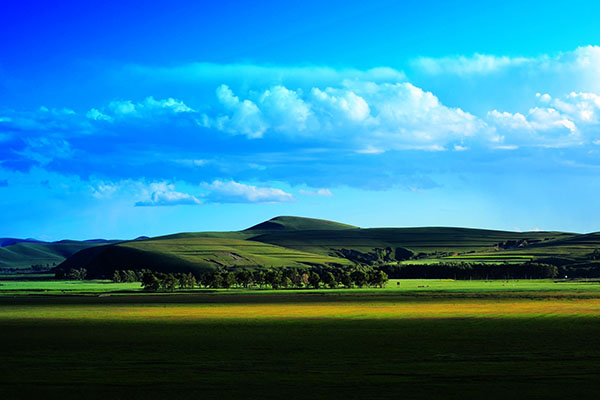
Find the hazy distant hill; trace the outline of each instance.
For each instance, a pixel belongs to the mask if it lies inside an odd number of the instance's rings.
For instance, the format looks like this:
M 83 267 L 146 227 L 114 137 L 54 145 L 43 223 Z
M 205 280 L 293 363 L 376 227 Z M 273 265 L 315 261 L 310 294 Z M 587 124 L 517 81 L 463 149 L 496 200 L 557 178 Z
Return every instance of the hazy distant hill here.
M 27 238 L 29 239 L 9 238 L 0 238 L 0 247 L 4 247 L 9 246 L 13 244 L 24 242 L 31 243 L 45 243 L 43 242 L 35 239 Z

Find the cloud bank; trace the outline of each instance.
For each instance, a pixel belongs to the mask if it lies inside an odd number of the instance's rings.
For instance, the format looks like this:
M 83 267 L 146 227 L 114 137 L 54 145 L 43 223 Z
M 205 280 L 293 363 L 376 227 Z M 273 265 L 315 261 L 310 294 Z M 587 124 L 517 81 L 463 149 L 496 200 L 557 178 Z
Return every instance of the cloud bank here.
M 120 71 L 127 77 L 146 77 L 135 82 L 158 81 L 163 87 L 160 95 L 149 89 L 144 96 L 111 99 L 80 110 L 75 107 L 42 107 L 31 110 L 0 109 L 0 170 L 25 172 L 38 167 L 68 176 L 75 175 L 85 180 L 167 182 L 181 181 L 189 185 L 182 191 L 168 185 L 149 190 L 136 200 L 138 206 L 193 205 L 210 202 L 263 203 L 296 201 L 292 193 L 272 187 L 268 182 L 280 182 L 293 187 L 333 188 L 347 186 L 382 190 L 393 186 L 421 190 L 441 186 L 434 174 L 451 169 L 466 171 L 473 167 L 473 162 L 501 163 L 508 158 L 555 148 L 569 150 L 560 156 L 562 165 L 595 165 L 600 133 L 600 47 L 590 45 L 556 55 L 521 57 L 482 55 L 416 59 L 411 66 L 432 82 L 444 82 L 469 98 L 465 103 L 432 85 L 416 83 L 394 68 L 358 69 L 305 66 L 278 66 L 198 63 L 166 68 L 127 66 Z M 496 95 L 517 92 L 520 101 L 487 102 Z M 330 196 L 329 189 L 316 190 L 297 194 Z

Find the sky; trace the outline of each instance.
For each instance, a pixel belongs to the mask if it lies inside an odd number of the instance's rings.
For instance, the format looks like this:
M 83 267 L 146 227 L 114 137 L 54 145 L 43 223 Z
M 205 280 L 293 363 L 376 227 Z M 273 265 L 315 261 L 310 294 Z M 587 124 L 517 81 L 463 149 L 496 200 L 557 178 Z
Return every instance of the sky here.
M 136 1 L 20 1 L 3 2 L 0 22 L 0 237 L 31 237 L 44 240 L 106 238 L 124 239 L 181 232 L 240 230 L 280 214 L 329 219 L 363 227 L 456 226 L 522 231 L 545 230 L 587 232 L 600 231 L 600 29 L 597 23 L 600 3 L 589 1 L 374 1 L 178 1 L 168 5 Z

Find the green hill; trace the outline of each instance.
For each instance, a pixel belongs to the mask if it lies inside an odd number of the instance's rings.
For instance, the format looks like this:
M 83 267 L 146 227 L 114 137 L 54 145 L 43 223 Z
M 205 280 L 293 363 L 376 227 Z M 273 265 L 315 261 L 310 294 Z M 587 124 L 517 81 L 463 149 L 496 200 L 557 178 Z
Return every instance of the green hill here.
M 0 270 L 24 270 L 31 269 L 32 266 L 41 266 L 45 268 L 49 268 L 61 263 L 67 258 L 81 250 L 109 243 L 115 243 L 115 241 L 75 241 L 66 240 L 58 242 L 18 242 L 5 247 L 0 247 Z
M 336 230 L 357 229 L 356 226 L 349 225 L 326 220 L 300 217 L 286 216 L 279 216 L 246 229 L 245 232 L 266 231 L 287 231 L 310 230 Z
M 83 250 L 71 257 L 58 267 L 65 270 L 85 267 L 91 276 L 112 276 L 113 270 L 135 270 L 148 269 L 161 272 L 190 272 L 199 273 L 214 270 L 220 267 L 236 268 L 279 267 L 289 266 L 296 267 L 331 264 L 351 264 L 349 260 L 309 253 L 254 241 L 216 237 L 206 237 L 187 234 L 182 237 L 161 238 L 138 241 L 127 242 Z
M 578 268 L 600 270 L 589 263 L 600 263 L 600 243 L 600 234 L 580 234 L 555 232 L 517 232 L 477 229 L 442 227 L 402 228 L 373 228 L 365 229 L 326 220 L 284 216 L 274 218 L 242 231 L 232 232 L 188 232 L 85 249 L 68 258 L 60 267 L 64 269 L 86 267 L 92 276 L 110 276 L 115 269 L 148 269 L 165 272 L 200 272 L 223 268 L 244 268 L 323 265 L 388 264 L 428 264 L 465 262 L 495 264 L 505 263 L 520 264 L 529 261 L 551 263 L 558 266 L 574 266 Z
M 361 253 L 368 257 L 374 257 L 377 261 L 377 254 L 381 255 L 384 250 L 391 254 L 379 261 L 401 261 L 407 258 L 405 251 L 410 251 L 415 257 L 435 259 L 478 251 L 493 251 L 498 244 L 513 241 L 517 243 L 535 243 L 570 238 L 573 234 L 554 232 L 528 232 L 522 233 L 503 231 L 461 228 L 434 227 L 422 228 L 388 228 L 350 229 L 339 231 L 307 231 L 263 232 L 249 239 L 256 241 L 278 245 L 303 251 L 326 255 L 339 256 L 343 253 Z M 396 257 L 394 253 L 401 253 L 401 257 Z M 353 254 L 359 258 L 360 254 Z

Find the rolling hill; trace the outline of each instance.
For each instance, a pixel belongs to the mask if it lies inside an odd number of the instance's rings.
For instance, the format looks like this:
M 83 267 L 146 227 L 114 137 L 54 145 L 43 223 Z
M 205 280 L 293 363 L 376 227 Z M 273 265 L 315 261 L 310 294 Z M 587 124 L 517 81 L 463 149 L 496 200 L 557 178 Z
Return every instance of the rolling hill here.
M 435 259 L 473 252 L 496 251 L 498 244 L 509 242 L 533 244 L 570 238 L 576 235 L 567 233 L 553 232 L 527 232 L 523 233 L 489 230 L 462 228 L 434 227 L 422 228 L 388 228 L 348 229 L 334 232 L 325 230 L 321 230 L 262 232 L 248 239 L 318 254 L 349 257 L 350 251 L 359 258 L 362 253 L 368 258 L 378 259 L 377 255 L 385 253 L 395 253 L 383 258 L 379 257 L 379 261 L 402 261 L 408 258 L 416 258 Z M 400 256 L 395 255 L 400 252 Z
M 600 249 L 600 234 L 581 234 L 557 232 L 514 232 L 493 230 L 441 227 L 405 228 L 362 228 L 330 221 L 298 217 L 282 216 L 261 223 L 241 231 L 229 232 L 190 232 L 84 248 L 69 257 L 58 268 L 65 269 L 86 267 L 91 277 L 110 276 L 115 269 L 148 269 L 165 272 L 201 272 L 224 268 L 290 267 L 368 264 L 424 264 L 458 262 L 486 263 L 490 264 L 511 263 L 518 264 L 529 261 L 545 262 L 561 266 L 570 265 L 587 268 L 596 263 L 594 250 Z M 20 243 L 20 247 L 38 244 Z
M 128 242 L 86 249 L 77 253 L 58 266 L 64 270 L 83 267 L 87 269 L 90 276 L 111 276 L 114 270 L 135 270 L 148 269 L 161 272 L 187 272 L 200 273 L 215 270 L 220 267 L 240 268 L 271 267 L 304 267 L 314 265 L 336 264 L 347 265 L 352 264 L 347 259 L 339 258 L 304 252 L 260 242 L 228 238 L 183 235 L 182 237 L 161 238 Z
M 4 247 L 23 242 L 32 243 L 43 243 L 45 242 L 41 241 L 35 239 L 27 238 L 29 239 L 9 238 L 0 238 L 0 247 Z
M 109 243 L 116 243 L 116 241 L 95 240 L 93 241 L 75 241 L 67 240 L 56 242 L 43 242 L 26 240 L 17 242 L 0 248 L 0 270 L 28 270 L 35 266 L 46 268 L 50 268 L 63 262 L 67 258 L 81 250 Z

